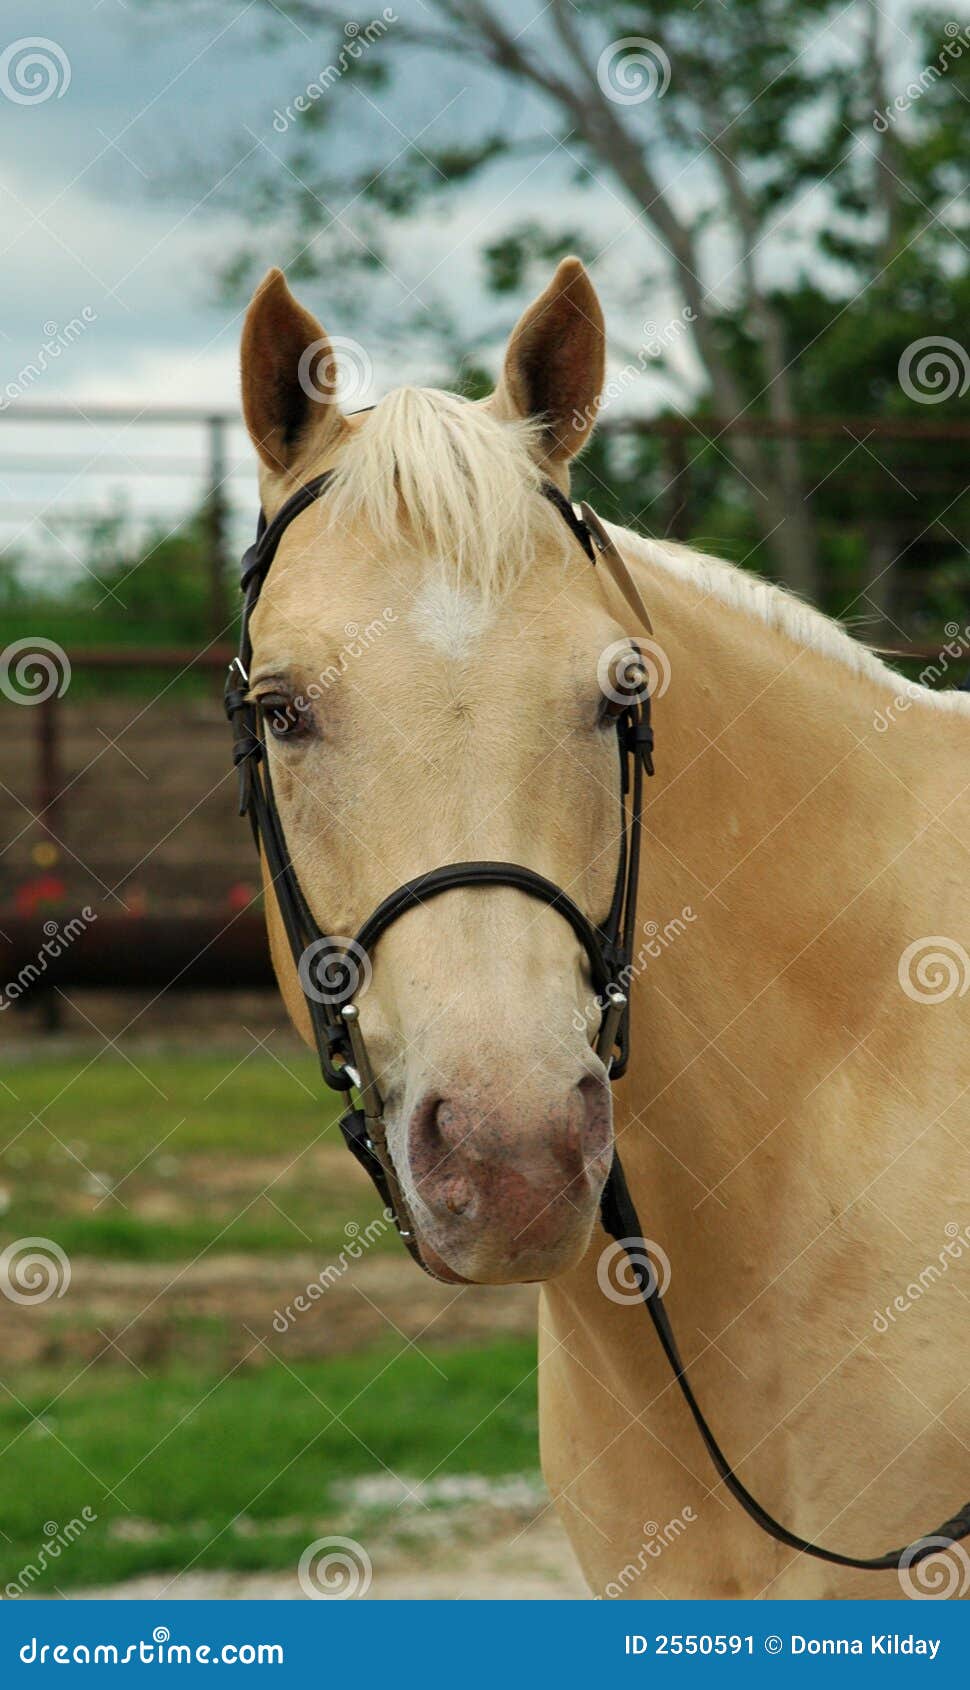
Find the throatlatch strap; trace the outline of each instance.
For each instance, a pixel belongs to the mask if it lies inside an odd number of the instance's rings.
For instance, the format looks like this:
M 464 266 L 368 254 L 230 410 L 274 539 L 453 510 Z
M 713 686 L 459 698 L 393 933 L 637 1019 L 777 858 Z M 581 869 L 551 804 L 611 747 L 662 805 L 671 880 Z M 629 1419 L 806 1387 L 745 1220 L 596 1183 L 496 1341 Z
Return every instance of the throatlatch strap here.
M 611 1171 L 601 1198 L 601 1217 L 604 1230 L 625 1248 L 642 1297 L 676 1381 L 715 1468 L 730 1494 L 761 1529 L 785 1546 L 828 1563 L 861 1570 L 886 1571 L 912 1566 L 941 1551 L 941 1538 L 956 1543 L 970 1535 L 970 1501 L 936 1531 L 898 1549 L 873 1558 L 861 1558 L 835 1552 L 807 1541 L 778 1522 L 755 1498 L 730 1466 L 699 1404 L 690 1383 L 656 1277 L 650 1265 L 641 1224 L 626 1182 L 619 1156 L 615 1150 Z

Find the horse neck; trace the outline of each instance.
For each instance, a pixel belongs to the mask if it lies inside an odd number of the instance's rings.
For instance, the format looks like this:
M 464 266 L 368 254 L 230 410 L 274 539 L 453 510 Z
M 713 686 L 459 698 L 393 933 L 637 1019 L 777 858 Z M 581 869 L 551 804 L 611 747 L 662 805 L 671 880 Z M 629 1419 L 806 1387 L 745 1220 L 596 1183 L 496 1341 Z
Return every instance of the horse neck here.
M 655 703 L 658 775 L 650 787 L 643 845 L 631 1068 L 618 1123 L 621 1141 L 656 1193 L 657 1143 L 690 1175 L 678 1188 L 692 1203 L 786 1119 L 800 1116 L 807 1132 L 780 1135 L 776 1154 L 752 1161 L 752 1178 L 776 1179 L 779 1157 L 797 1153 L 832 1113 L 832 1091 L 822 1083 L 834 1072 L 873 1133 L 900 1062 L 899 1040 L 913 1038 L 912 1003 L 901 991 L 897 965 L 906 945 L 924 935 L 966 933 L 966 839 L 970 808 L 959 795 L 970 774 L 970 715 L 916 702 L 892 711 L 893 681 L 857 672 L 838 655 L 803 646 L 751 613 L 701 591 L 695 582 L 642 563 L 635 568 L 669 667 L 669 688 Z

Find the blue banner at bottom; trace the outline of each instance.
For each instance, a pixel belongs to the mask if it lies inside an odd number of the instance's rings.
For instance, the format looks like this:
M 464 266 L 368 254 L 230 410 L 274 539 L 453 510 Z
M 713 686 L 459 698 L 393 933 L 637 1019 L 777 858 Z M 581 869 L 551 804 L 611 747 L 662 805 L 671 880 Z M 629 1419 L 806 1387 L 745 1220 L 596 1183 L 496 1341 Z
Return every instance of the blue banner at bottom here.
M 606 1681 L 628 1685 L 728 1680 L 780 1685 L 794 1677 L 827 1685 L 833 1680 L 897 1682 L 906 1676 L 965 1674 L 970 1627 L 970 1606 L 961 1601 L 783 1602 L 392 1602 L 321 1600 L 305 1601 L 21 1601 L 0 1604 L 0 1683 L 26 1684 L 56 1677 L 122 1683 L 129 1674 L 193 1681 L 217 1666 L 280 1684 L 312 1684 L 376 1672 L 397 1690 L 425 1690 L 429 1680 L 445 1678 L 458 1690 L 534 1685 L 561 1670 L 570 1686 L 586 1671 L 591 1685 Z

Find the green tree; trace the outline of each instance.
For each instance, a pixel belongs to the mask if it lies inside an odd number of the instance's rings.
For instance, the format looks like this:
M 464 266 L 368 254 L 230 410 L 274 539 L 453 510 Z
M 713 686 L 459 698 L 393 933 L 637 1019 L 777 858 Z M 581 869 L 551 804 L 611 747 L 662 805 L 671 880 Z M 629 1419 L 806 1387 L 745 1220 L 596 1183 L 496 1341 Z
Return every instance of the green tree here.
M 816 455 L 795 428 L 807 415 L 915 408 L 921 403 L 899 386 L 899 362 L 911 342 L 954 323 L 965 299 L 966 111 L 970 44 L 939 11 L 910 17 L 903 32 L 867 0 L 724 0 L 716 9 L 690 0 L 607 0 L 585 5 L 553 0 L 524 23 L 521 10 L 500 0 L 403 0 L 393 21 L 354 29 L 332 0 L 294 0 L 288 9 L 329 67 L 317 95 L 288 110 L 265 177 L 250 193 L 257 207 L 286 222 L 292 275 L 321 275 L 350 323 L 376 319 L 384 335 L 428 335 L 444 360 L 459 361 L 455 328 L 445 305 L 423 287 L 416 302 L 382 287 L 401 220 L 454 215 L 471 188 L 495 184 L 495 208 L 478 235 L 485 279 L 501 304 L 565 249 L 578 250 L 595 267 L 609 259 L 598 212 L 604 201 L 626 207 L 642 238 L 642 262 L 627 281 L 627 295 L 646 319 L 660 290 L 675 291 L 701 386 L 682 381 L 671 404 L 691 418 L 761 420 L 760 432 L 714 431 L 718 453 L 746 492 L 754 533 L 777 575 L 798 590 L 818 598 L 820 537 L 826 502 L 814 494 Z M 507 184 L 534 183 L 537 215 L 504 217 Z M 543 185 L 571 182 L 568 227 L 542 208 Z M 235 256 L 230 281 L 250 283 L 269 255 L 257 245 Z M 434 92 L 425 130 L 405 127 L 416 81 Z M 368 104 L 382 115 L 371 138 L 360 117 Z M 644 448 L 638 468 L 657 471 L 657 454 Z M 632 366 L 643 365 L 643 345 L 631 349 Z M 922 79 L 912 100 L 904 90 L 917 74 Z

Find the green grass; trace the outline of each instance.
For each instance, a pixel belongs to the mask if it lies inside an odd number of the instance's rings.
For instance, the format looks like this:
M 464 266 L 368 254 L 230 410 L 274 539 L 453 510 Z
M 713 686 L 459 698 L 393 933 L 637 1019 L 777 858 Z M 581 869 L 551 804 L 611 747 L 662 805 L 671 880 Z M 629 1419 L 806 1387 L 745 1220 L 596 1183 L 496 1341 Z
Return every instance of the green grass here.
M 61 1055 L 0 1066 L 0 1179 L 8 1198 L 2 1224 L 4 1236 L 50 1235 L 70 1254 L 146 1261 L 188 1258 L 216 1242 L 218 1250 L 283 1252 L 304 1248 L 339 1249 L 348 1217 L 365 1222 L 380 1211 L 376 1198 L 356 1185 L 350 1198 L 341 1178 L 324 1177 L 312 1162 L 318 1147 L 341 1144 L 335 1121 L 340 1104 L 325 1090 L 312 1057 L 287 1052 L 284 1065 L 265 1054 L 206 1056 L 176 1050 L 167 1055 L 137 1056 L 137 1069 L 116 1056 Z
M 212 1057 L 173 1048 L 169 1053 L 133 1056 L 137 1068 L 119 1056 L 82 1052 L 42 1054 L 33 1060 L 4 1063 L 0 1067 L 0 1129 L 4 1141 L 27 1127 L 26 1145 L 32 1157 L 51 1156 L 50 1141 L 27 1125 L 35 1114 L 66 1143 L 75 1138 L 122 1170 L 132 1166 L 178 1124 L 176 1146 L 181 1152 L 227 1150 L 240 1154 L 263 1154 L 273 1146 L 296 1151 L 312 1141 L 326 1123 L 335 1121 L 339 1106 L 324 1087 L 312 1055 L 288 1051 L 279 1063 L 267 1054 L 226 1053 Z
M 294 1568 L 307 1543 L 330 1531 L 359 1535 L 376 1564 L 402 1520 L 393 1510 L 349 1505 L 340 1488 L 356 1475 L 392 1473 L 407 1480 L 470 1473 L 497 1477 L 535 1471 L 538 1465 L 535 1414 L 535 1345 L 512 1339 L 471 1349 L 436 1350 L 430 1358 L 404 1346 L 321 1362 L 241 1367 L 222 1380 L 176 1368 L 143 1381 L 128 1370 L 91 1370 L 54 1401 L 66 1381 L 37 1379 L 0 1398 L 0 1584 L 15 1581 L 45 1543 L 45 1521 L 62 1530 L 86 1508 L 98 1517 L 30 1587 L 33 1593 L 113 1581 L 151 1570 Z
M 359 1538 L 376 1564 L 429 1527 L 426 1510 L 347 1494 L 347 1483 L 392 1472 L 411 1482 L 434 1474 L 512 1477 L 537 1470 L 535 1343 L 505 1337 L 454 1350 L 437 1327 L 416 1348 L 396 1339 L 353 1354 L 325 1355 L 279 1343 L 265 1314 L 251 1344 L 229 1285 L 189 1309 L 161 1293 L 130 1336 L 126 1279 L 80 1272 L 81 1257 L 151 1263 L 245 1251 L 337 1257 L 349 1219 L 364 1225 L 380 1206 L 341 1146 L 334 1100 L 324 1091 L 312 1057 L 286 1052 L 284 1067 L 267 1054 L 136 1053 L 138 1072 L 117 1055 L 43 1050 L 35 1061 L 0 1065 L 0 1248 L 19 1237 L 51 1238 L 76 1266 L 69 1295 L 39 1312 L 0 1302 L 0 1318 L 11 1355 L 0 1357 L 0 1596 L 86 1508 L 98 1517 L 28 1585 L 32 1594 L 111 1583 L 142 1573 L 203 1569 L 295 1569 L 304 1547 L 330 1532 Z M 355 1342 L 353 1295 L 340 1316 L 339 1342 Z M 142 1373 L 103 1348 L 112 1332 Z M 257 1257 L 241 1279 L 250 1294 L 261 1273 Z M 400 1250 L 390 1231 L 372 1249 Z M 417 1273 L 401 1256 L 401 1276 Z

